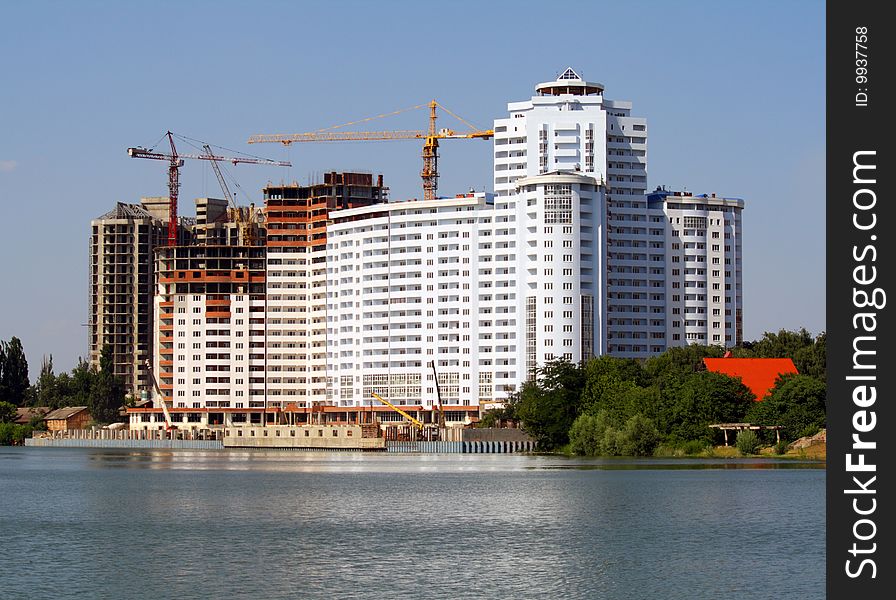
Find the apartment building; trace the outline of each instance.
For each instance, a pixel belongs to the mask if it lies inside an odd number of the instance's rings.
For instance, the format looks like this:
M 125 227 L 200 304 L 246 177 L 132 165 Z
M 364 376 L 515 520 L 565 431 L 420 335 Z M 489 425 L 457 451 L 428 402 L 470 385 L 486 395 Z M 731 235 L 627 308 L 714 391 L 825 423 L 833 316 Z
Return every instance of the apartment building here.
M 742 225 L 743 199 L 718 197 L 714 194 L 695 195 L 680 191 L 668 191 L 661 188 L 648 195 L 649 210 L 652 216 L 662 215 L 666 221 L 664 230 L 666 248 L 664 266 L 668 275 L 665 290 L 667 301 L 667 326 L 665 334 L 669 347 L 690 344 L 733 346 L 743 343 Z
M 299 408 L 327 402 L 327 222 L 332 211 L 363 206 L 380 205 L 386 201 L 388 191 L 379 175 L 375 181 L 370 173 L 324 173 L 323 182 L 309 185 L 270 186 L 264 189 L 267 236 L 265 333 L 266 337 L 266 395 L 268 406 L 281 408 L 290 402 Z
M 604 87 L 567 68 L 556 80 L 538 84 L 530 100 L 508 103 L 508 116 L 494 120 L 494 193 L 473 192 L 432 200 L 389 201 L 381 177 L 355 173 L 326 173 L 322 183 L 266 186 L 264 209 L 235 213 L 219 200 L 199 199 L 191 244 L 157 250 L 156 373 L 162 395 L 188 418 L 212 419 L 189 410 L 211 412 L 229 422 L 259 422 L 280 411 L 326 409 L 349 420 L 352 407 L 374 406 L 373 392 L 398 405 L 426 411 L 440 400 L 458 420 L 504 399 L 550 360 L 561 358 L 576 362 L 602 354 L 641 359 L 687 343 L 734 345 L 742 341 L 742 200 L 660 190 L 647 194 L 647 122 L 632 113 L 632 103 L 604 98 Z M 237 222 L 255 224 L 250 236 Z
M 467 408 L 505 399 L 534 369 L 557 357 L 575 361 L 603 352 L 602 273 L 603 190 L 593 177 L 560 171 L 518 180 L 517 202 L 499 203 L 496 196 L 480 192 L 429 201 L 405 201 L 332 213 L 328 234 L 328 277 L 329 367 L 331 400 L 343 407 L 370 404 L 373 392 L 397 404 L 432 406 L 440 396 L 443 404 Z
M 90 365 L 99 368 L 101 352 L 106 345 L 112 350 L 115 375 L 121 377 L 129 393 L 135 396 L 148 384 L 145 361 L 152 357 L 153 310 L 153 250 L 166 239 L 167 198 L 143 198 L 139 204 L 118 203 L 112 210 L 91 221 L 91 234 L 89 244 L 88 344 Z

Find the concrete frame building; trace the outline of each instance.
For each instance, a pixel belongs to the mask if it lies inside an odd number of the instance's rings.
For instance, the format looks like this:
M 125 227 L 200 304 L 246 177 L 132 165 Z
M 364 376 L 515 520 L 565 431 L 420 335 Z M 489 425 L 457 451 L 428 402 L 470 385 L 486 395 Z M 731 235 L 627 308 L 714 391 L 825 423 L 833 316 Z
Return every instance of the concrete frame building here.
M 282 410 L 289 404 L 303 408 L 326 402 L 326 227 L 329 210 L 384 202 L 387 189 L 369 174 L 327 173 L 322 184 L 307 186 L 270 186 L 264 189 L 266 204 L 261 215 L 252 207 L 240 213 L 241 225 L 224 200 L 205 198 L 196 199 L 197 219 L 191 230 L 192 244 L 172 247 L 163 246 L 156 249 L 155 358 L 153 368 L 158 395 L 189 422 L 261 424 L 264 412 Z M 245 227 L 252 228 L 253 235 L 243 235 Z
M 108 345 L 112 350 L 115 375 L 121 377 L 129 393 L 135 396 L 149 384 L 144 364 L 152 357 L 153 315 L 153 250 L 164 241 L 167 215 L 167 198 L 142 198 L 140 204 L 117 203 L 114 209 L 91 221 L 91 235 L 89 249 L 89 285 L 88 308 L 89 363 L 98 369 L 103 348 Z

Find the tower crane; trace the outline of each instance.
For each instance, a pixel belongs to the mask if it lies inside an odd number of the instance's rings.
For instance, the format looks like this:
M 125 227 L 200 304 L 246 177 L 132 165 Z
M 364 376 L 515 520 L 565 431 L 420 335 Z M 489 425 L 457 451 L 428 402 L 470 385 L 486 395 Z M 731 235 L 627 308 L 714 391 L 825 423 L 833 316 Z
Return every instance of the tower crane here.
M 214 164 L 218 161 L 228 161 L 235 165 L 242 163 L 291 167 L 291 163 L 287 161 L 277 161 L 251 157 L 228 157 L 215 155 L 208 149 L 206 155 L 183 154 L 178 152 L 175 146 L 173 132 L 166 132 L 171 150 L 170 154 L 159 152 L 141 147 L 131 147 L 127 149 L 128 155 L 133 158 L 142 158 L 168 161 L 169 212 L 168 235 L 168 246 L 175 246 L 177 242 L 177 202 L 179 186 L 179 169 L 184 163 L 185 158 L 210 161 Z
M 292 134 L 258 134 L 250 137 L 247 143 L 280 143 L 287 146 L 295 142 L 321 142 L 423 139 L 424 143 L 422 152 L 423 164 L 421 175 L 425 200 L 435 200 L 437 191 L 438 169 L 438 148 L 440 139 L 491 139 L 495 131 L 478 129 L 440 104 L 435 99 L 428 103 L 328 128 L 315 132 Z M 331 131 L 339 128 L 428 106 L 430 113 L 428 130 L 374 131 Z M 470 127 L 472 131 L 460 132 L 445 128 L 436 130 L 437 108 L 440 108 Z
M 252 241 L 251 228 L 253 216 L 252 214 L 253 206 L 250 205 L 249 213 L 245 219 L 243 216 L 242 209 L 238 206 L 232 195 L 219 166 L 218 161 L 208 144 L 204 144 L 203 147 L 211 163 L 212 167 L 226 200 L 230 206 L 233 217 L 238 229 L 241 243 L 245 245 L 251 245 Z

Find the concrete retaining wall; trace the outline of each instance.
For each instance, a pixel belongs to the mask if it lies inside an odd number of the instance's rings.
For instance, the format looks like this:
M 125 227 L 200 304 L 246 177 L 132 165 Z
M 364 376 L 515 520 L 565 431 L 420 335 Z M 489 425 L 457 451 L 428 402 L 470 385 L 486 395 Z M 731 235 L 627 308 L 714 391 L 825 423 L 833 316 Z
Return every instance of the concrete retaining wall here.
M 384 438 L 362 436 L 362 426 L 352 425 L 337 426 L 321 425 L 305 425 L 303 426 L 268 426 L 229 428 L 225 431 L 223 442 L 224 447 L 285 449 L 359 450 L 384 450 Z
M 450 441 L 439 442 L 417 441 L 386 441 L 386 450 L 390 452 L 419 453 L 463 453 L 468 454 L 491 453 L 509 453 L 530 452 L 535 450 L 535 442 L 527 441 L 474 441 L 470 442 Z
M 192 440 L 150 439 L 146 440 L 134 439 L 94 439 L 86 438 L 82 439 L 60 438 L 28 438 L 24 441 L 26 446 L 39 447 L 94 448 L 150 449 L 182 449 L 205 450 L 219 450 L 224 448 L 223 442 L 219 440 Z

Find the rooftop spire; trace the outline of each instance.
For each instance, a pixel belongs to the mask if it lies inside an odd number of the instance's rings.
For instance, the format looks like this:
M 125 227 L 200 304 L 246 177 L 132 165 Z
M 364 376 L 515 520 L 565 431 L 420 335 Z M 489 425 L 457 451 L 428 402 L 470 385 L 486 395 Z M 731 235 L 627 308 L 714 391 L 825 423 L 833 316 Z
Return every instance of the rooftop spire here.
M 582 77 L 575 72 L 571 67 L 567 67 L 565 71 L 558 77 L 558 81 L 565 80 L 576 80 L 581 81 Z

